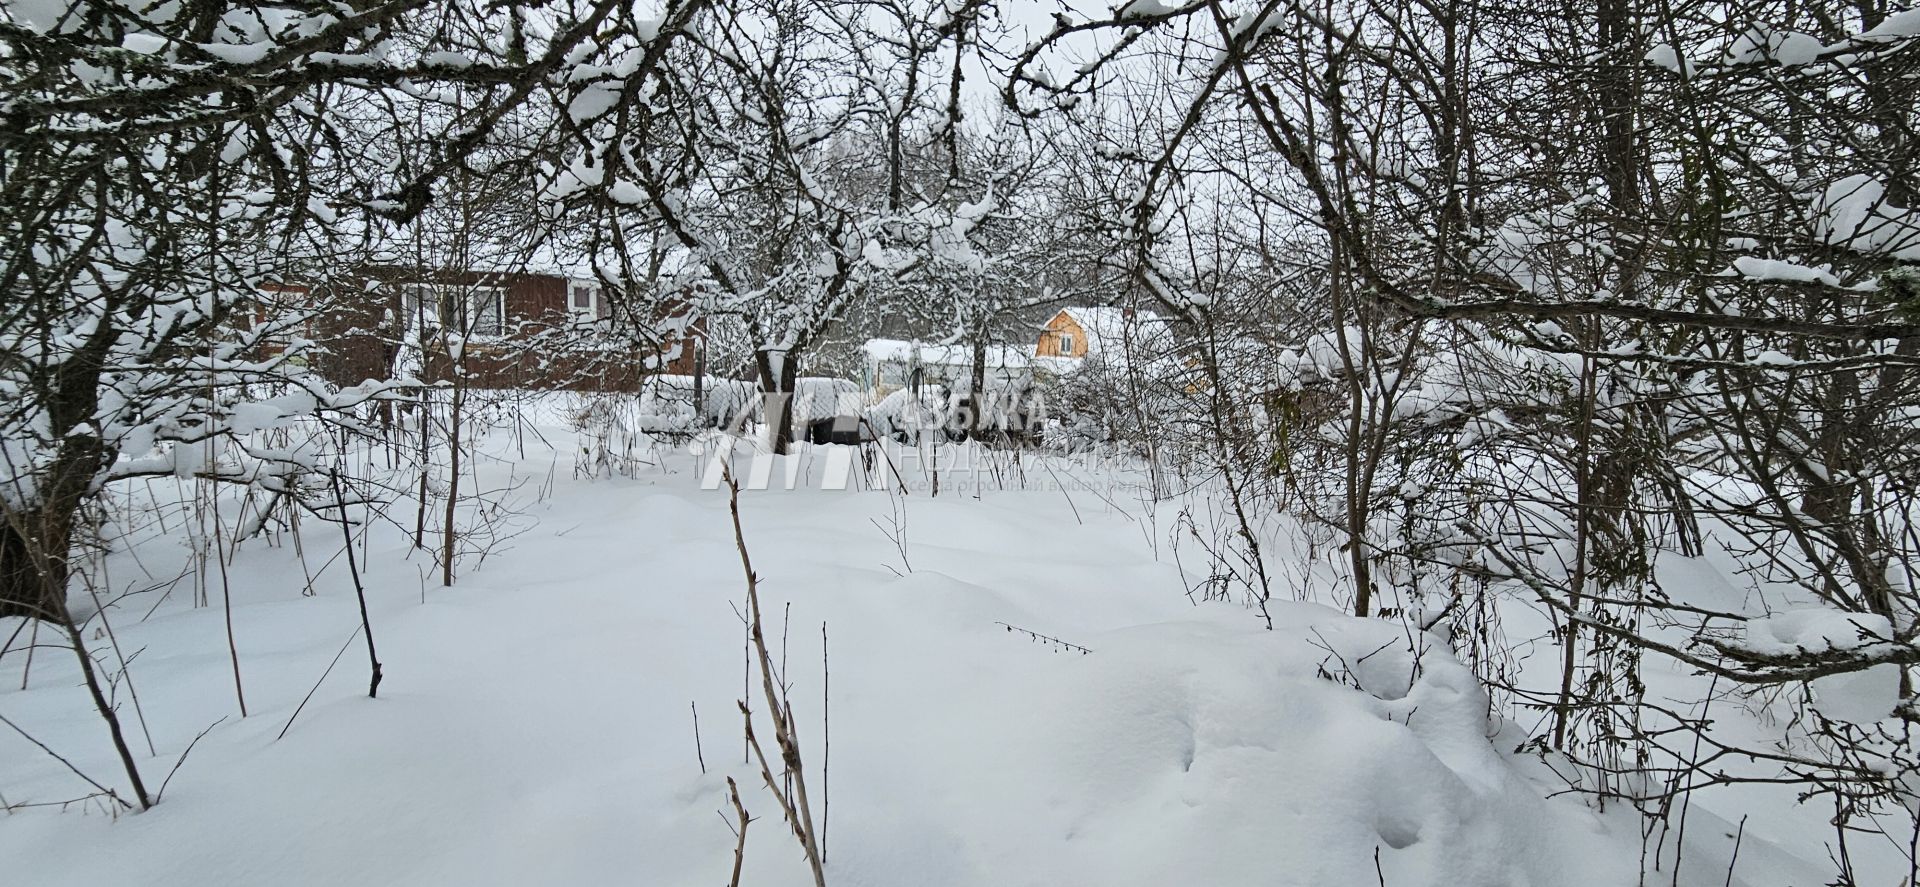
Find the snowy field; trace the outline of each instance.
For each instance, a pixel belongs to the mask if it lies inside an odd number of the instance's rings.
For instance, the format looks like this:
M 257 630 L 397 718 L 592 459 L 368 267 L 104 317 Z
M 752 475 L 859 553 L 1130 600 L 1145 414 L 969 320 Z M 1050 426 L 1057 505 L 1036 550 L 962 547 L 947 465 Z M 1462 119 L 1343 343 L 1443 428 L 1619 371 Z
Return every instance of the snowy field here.
M 1355 620 L 1319 603 L 1275 602 L 1273 631 L 1239 603 L 1194 603 L 1167 542 L 1173 506 L 1147 507 L 1123 476 L 1031 462 L 996 479 L 947 469 L 936 498 L 925 466 L 895 452 L 914 490 L 747 490 L 740 505 L 776 654 L 784 666 L 833 885 L 1629 885 L 1643 882 L 1640 818 L 1616 804 L 1602 813 L 1563 789 L 1538 757 L 1514 753 L 1526 730 L 1488 723 L 1486 695 L 1440 640 L 1391 619 Z M 750 814 L 743 885 L 802 885 L 812 880 L 756 766 L 746 763 L 738 701 L 763 698 L 744 656 L 742 570 L 723 489 L 703 489 L 700 461 L 683 447 L 657 446 L 635 477 L 576 477 L 571 432 L 557 423 L 537 430 L 553 448 L 496 437 L 479 483 L 511 508 L 512 533 L 447 589 L 399 525 L 377 523 L 357 546 L 385 679 L 377 699 L 366 698 L 367 661 L 337 525 L 306 522 L 303 567 L 292 544 L 243 546 L 226 580 L 249 716 L 238 717 L 217 575 L 206 606 L 194 606 L 196 577 L 121 600 L 108 611 L 134 682 L 115 690 L 151 788 L 209 725 L 150 813 L 113 816 L 100 801 L 39 807 L 90 792 L 79 776 L 11 730 L 0 734 L 0 791 L 15 811 L 0 822 L 7 885 L 727 884 L 735 845 L 725 780 L 735 778 Z M 30 665 L 19 648 L 0 659 L 0 713 L 103 784 L 122 779 L 69 654 L 44 647 Z M 1746 825 L 1735 884 L 1818 884 L 1819 814 L 1767 795 L 1770 815 Z M 179 574 L 188 557 L 179 528 L 144 527 L 107 558 L 115 590 L 142 589 Z M 1696 815 L 1685 884 L 1724 883 L 1740 802 Z M 817 482 L 833 449 L 801 448 L 798 467 Z

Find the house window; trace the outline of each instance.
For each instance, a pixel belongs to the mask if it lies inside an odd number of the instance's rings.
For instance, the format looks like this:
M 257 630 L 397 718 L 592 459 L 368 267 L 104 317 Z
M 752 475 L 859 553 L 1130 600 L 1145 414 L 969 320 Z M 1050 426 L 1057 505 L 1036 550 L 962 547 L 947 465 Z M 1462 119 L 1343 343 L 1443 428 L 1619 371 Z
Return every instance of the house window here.
M 443 308 L 443 316 L 457 317 L 462 329 L 469 335 L 488 336 L 498 336 L 504 332 L 504 294 L 499 288 L 457 287 L 446 294 L 448 308 Z
M 1059 353 L 1063 356 L 1072 356 L 1074 349 L 1074 340 L 1072 335 L 1067 333 L 1062 333 L 1058 335 L 1059 347 Z
M 423 321 L 435 326 L 443 326 L 465 336 L 501 336 L 504 332 L 504 292 L 500 287 L 477 286 L 414 284 L 406 289 L 408 322 Z
M 576 282 L 569 285 L 569 306 L 571 313 L 578 317 L 593 319 L 598 317 L 599 291 L 597 285 Z

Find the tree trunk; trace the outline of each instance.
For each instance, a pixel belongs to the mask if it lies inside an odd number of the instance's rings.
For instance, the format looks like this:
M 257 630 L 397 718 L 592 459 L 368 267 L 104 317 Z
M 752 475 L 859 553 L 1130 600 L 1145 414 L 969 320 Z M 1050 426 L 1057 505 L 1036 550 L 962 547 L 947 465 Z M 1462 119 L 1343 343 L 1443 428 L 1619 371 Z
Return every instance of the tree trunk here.
M 965 411 L 966 421 L 965 434 L 968 440 L 980 441 L 986 437 L 986 413 L 988 406 L 988 396 L 986 390 L 986 361 L 987 343 L 986 332 L 982 331 L 973 337 L 971 358 L 970 385 Z
M 66 604 L 74 530 L 80 511 L 106 454 L 98 437 L 68 432 L 48 471 L 40 475 L 42 503 L 30 508 L 0 507 L 0 616 L 22 615 L 55 624 L 66 634 L 81 671 L 82 683 L 88 690 L 98 712 L 109 727 L 111 740 L 128 776 L 140 810 L 147 809 L 152 803 L 111 701 L 88 652 L 81 626 L 76 624 Z M 56 415 L 56 426 L 74 430 L 79 425 Z
M 60 532 L 58 540 L 49 540 L 46 529 L 52 518 L 43 510 L 5 512 L 6 519 L 0 522 L 0 618 L 18 616 L 58 623 L 64 620 L 64 600 L 54 600 L 50 589 L 65 587 L 64 577 L 47 577 L 45 570 L 64 572 L 64 563 L 55 564 L 56 557 L 37 557 L 36 553 L 52 549 L 64 554 L 66 547 L 65 532 Z
M 454 579 L 454 563 L 458 538 L 455 521 L 458 501 L 460 474 L 462 467 L 461 453 L 463 413 L 466 383 L 463 348 L 461 356 L 453 362 L 452 372 L 454 381 L 450 395 L 448 440 L 449 470 L 447 496 L 444 507 L 443 541 L 441 559 L 443 587 L 451 587 Z M 344 523 L 344 510 L 341 516 Z
M 69 619 L 65 599 L 73 532 L 80 510 L 104 457 L 100 441 L 91 435 L 68 432 L 46 471 L 37 473 L 39 501 L 26 507 L 0 506 L 0 616 L 22 615 L 63 624 Z M 54 427 L 79 428 L 79 422 L 59 422 Z
M 772 453 L 784 455 L 788 453 L 793 439 L 792 406 L 796 387 L 795 370 L 798 356 L 797 352 L 772 349 L 763 349 L 756 352 L 755 358 L 763 404 L 763 420 L 767 426 L 767 442 Z

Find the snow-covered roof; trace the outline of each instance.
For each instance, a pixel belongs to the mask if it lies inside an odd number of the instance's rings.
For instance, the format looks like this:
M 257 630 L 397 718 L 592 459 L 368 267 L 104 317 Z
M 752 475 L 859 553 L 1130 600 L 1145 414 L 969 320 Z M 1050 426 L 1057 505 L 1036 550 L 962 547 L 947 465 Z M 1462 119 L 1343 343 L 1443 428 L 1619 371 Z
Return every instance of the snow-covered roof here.
M 1085 356 L 1036 356 L 1033 365 L 1057 376 L 1067 376 L 1078 372 L 1091 362 L 1110 368 L 1124 370 L 1138 363 L 1142 366 L 1161 365 L 1175 358 L 1175 339 L 1166 320 L 1153 312 L 1112 307 L 1071 307 L 1060 310 L 1085 332 Z
M 1154 312 L 1107 306 L 1092 307 L 1071 307 L 1060 309 L 1086 333 L 1088 353 L 1107 351 L 1117 352 L 1123 350 L 1130 336 L 1136 346 L 1143 345 L 1165 335 L 1167 330 L 1166 321 Z
M 1057 376 L 1068 376 L 1082 369 L 1086 363 L 1085 359 L 1079 358 L 1056 356 L 1040 356 L 1035 358 L 1035 366 Z
M 908 340 L 886 339 L 870 339 L 861 348 L 871 362 L 894 362 L 912 364 L 954 366 L 971 366 L 973 347 L 967 343 L 940 344 Z M 1032 346 L 1003 346 L 989 346 L 986 350 L 986 365 L 990 368 L 1024 368 L 1032 365 Z

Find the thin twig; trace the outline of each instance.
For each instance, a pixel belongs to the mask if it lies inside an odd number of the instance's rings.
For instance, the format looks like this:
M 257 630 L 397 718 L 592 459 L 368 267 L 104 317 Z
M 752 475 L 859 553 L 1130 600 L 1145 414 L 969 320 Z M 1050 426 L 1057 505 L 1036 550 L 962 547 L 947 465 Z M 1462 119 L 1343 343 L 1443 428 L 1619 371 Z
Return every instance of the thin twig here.
M 294 721 L 335 666 L 356 637 L 360 634 L 361 628 L 357 627 L 342 646 L 327 668 L 298 705 L 276 738 L 275 742 L 284 737 Z
M 346 553 L 349 570 L 358 601 L 363 630 L 369 655 L 371 671 L 368 693 L 369 698 L 377 698 L 377 690 L 383 678 L 382 666 L 376 654 L 364 588 L 359 575 L 353 551 L 353 541 L 350 522 L 347 517 L 345 500 L 342 491 L 338 468 L 331 473 L 332 484 L 340 510 L 339 516 L 346 546 Z
M 1028 636 L 1034 640 L 1077 652 L 1084 655 L 1094 652 L 1089 648 L 1002 622 L 995 622 L 994 624 L 1002 625 L 1009 632 L 1019 632 Z
M 747 828 L 752 820 L 743 805 L 735 780 L 729 776 L 726 780 L 731 803 L 736 813 L 737 825 L 734 829 L 736 836 L 733 867 L 728 887 L 739 887 L 740 883 L 744 859 L 744 849 Z
M 690 701 L 690 707 L 692 711 L 692 717 L 694 736 L 696 744 L 696 754 L 702 776 L 708 772 L 704 761 L 697 710 L 697 704 Z
M 822 693 L 823 709 L 822 801 L 822 812 L 819 841 L 822 864 L 827 861 L 827 831 L 830 820 L 830 671 L 828 656 L 828 636 L 827 623 L 822 621 L 822 634 L 823 689 Z
M 735 537 L 746 579 L 750 642 L 759 666 L 763 691 L 786 779 L 790 780 L 796 798 L 790 802 L 782 791 L 754 734 L 752 714 L 744 699 L 739 701 L 748 745 L 760 766 L 763 779 L 774 796 L 808 861 L 816 887 L 825 887 L 825 877 L 805 779 L 800 748 L 790 706 L 785 699 L 785 686 L 775 677 L 773 660 L 765 638 L 756 574 L 752 567 L 740 517 L 738 485 L 730 470 L 723 463 L 723 477 L 729 489 L 729 509 Z
M 1735 838 L 1735 843 L 1733 848 L 1725 883 L 1726 887 L 1731 887 L 1735 868 L 1744 835 L 1744 827 L 1748 817 L 1744 814 L 1738 826 Z
M 115 792 L 94 780 L 81 771 L 67 759 L 28 733 L 4 715 L 0 715 L 0 723 L 4 723 L 25 739 L 61 763 L 70 771 L 96 789 L 128 809 L 132 809 L 132 805 L 118 796 Z
M 171 780 L 183 764 L 189 754 L 201 739 L 226 720 L 224 715 L 199 733 L 190 741 L 164 779 L 158 789 L 154 797 L 154 802 L 158 803 L 164 796 L 165 791 Z

